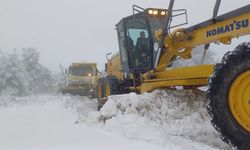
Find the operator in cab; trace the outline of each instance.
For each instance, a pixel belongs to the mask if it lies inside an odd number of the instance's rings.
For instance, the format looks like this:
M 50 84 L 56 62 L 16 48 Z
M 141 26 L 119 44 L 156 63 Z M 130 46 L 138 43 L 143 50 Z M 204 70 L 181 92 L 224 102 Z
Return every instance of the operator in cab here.
M 135 46 L 139 57 L 137 58 L 141 59 L 138 61 L 140 62 L 139 66 L 144 67 L 142 66 L 147 65 L 148 60 L 147 62 L 147 60 L 149 51 L 149 41 L 147 37 L 146 39 L 145 32 L 143 31 L 140 32 L 140 37 L 138 37 L 136 42 L 136 46 Z

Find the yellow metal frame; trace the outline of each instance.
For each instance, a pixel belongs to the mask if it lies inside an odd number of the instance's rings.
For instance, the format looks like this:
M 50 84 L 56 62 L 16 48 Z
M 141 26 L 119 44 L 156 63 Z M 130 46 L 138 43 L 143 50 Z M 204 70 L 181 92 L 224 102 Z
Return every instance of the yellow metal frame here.
M 114 55 L 114 57 L 113 55 L 111 59 L 109 59 L 107 65 L 106 63 L 107 67 L 106 70 L 107 74 L 111 76 L 112 75 L 116 76 L 119 80 L 123 80 L 123 71 L 122 73 L 121 69 L 120 54 L 118 53 Z
M 221 21 L 218 21 L 213 24 L 206 27 L 201 28 L 188 33 L 188 30 L 186 35 L 190 38 L 185 40 L 179 41 L 175 41 L 170 37 L 166 37 L 164 40 L 164 44 L 166 48 L 165 52 L 164 52 L 160 58 L 160 59 L 159 63 L 157 67 L 157 71 L 164 71 L 167 66 L 171 61 L 173 57 L 180 56 L 186 59 L 191 57 L 191 52 L 194 47 L 199 45 L 212 43 L 213 42 L 218 42 L 224 44 L 231 44 L 231 39 L 237 37 L 245 35 L 250 34 L 250 24 L 249 26 L 245 28 L 241 28 L 237 30 L 232 30 L 228 32 L 207 37 L 207 32 L 222 27 L 233 24 L 235 27 L 236 25 L 234 24 L 243 20 L 247 20 L 249 24 L 250 22 L 250 13 L 247 13 Z M 178 52 L 181 50 L 183 52 Z
M 100 100 L 102 97 L 102 88 L 101 84 L 97 84 L 98 94 L 99 95 L 97 95 Z
M 107 82 L 106 81 L 105 88 L 105 93 L 106 95 L 105 96 L 107 97 L 111 95 L 111 93 L 110 84 Z
M 206 25 L 200 27 L 194 28 L 183 29 L 183 28 L 175 30 L 173 33 L 168 36 L 164 37 L 164 49 L 162 49 L 159 59 L 159 63 L 157 65 L 155 70 L 151 70 L 141 76 L 143 77 L 142 81 L 140 86 L 134 87 L 128 87 L 132 90 L 143 92 L 149 92 L 153 90 L 158 88 L 162 88 L 178 86 L 187 86 L 191 87 L 204 86 L 208 84 L 208 79 L 213 73 L 214 69 L 214 65 L 200 65 L 191 67 L 187 67 L 172 69 L 166 67 L 173 62 L 178 56 L 185 59 L 190 59 L 192 50 L 195 46 L 213 43 L 231 44 L 231 39 L 248 34 L 250 34 L 250 12 L 246 12 L 234 17 L 217 20 L 209 20 L 212 22 L 206 22 L 211 24 L 206 26 Z M 107 66 L 107 70 L 108 75 L 112 75 L 116 76 L 119 80 L 123 80 L 123 73 L 121 69 L 120 55 L 116 54 L 108 61 Z M 163 35 L 163 31 L 159 29 L 155 31 L 155 36 L 158 40 Z M 208 33 L 222 28 L 223 32 L 218 33 L 214 34 L 208 36 Z M 242 27 L 244 26 L 238 27 L 240 23 L 244 24 L 241 22 L 246 20 L 249 25 L 246 27 Z M 228 32 L 224 31 L 224 29 L 229 28 Z
M 154 90 L 154 89 L 170 87 L 177 86 L 202 86 L 207 85 L 208 81 L 208 77 L 213 73 L 214 69 L 214 65 L 202 65 L 198 66 L 194 66 L 186 67 L 182 68 L 168 69 L 162 72 L 158 72 L 155 74 L 156 78 L 157 79 L 148 80 L 144 80 L 140 88 L 141 92 L 149 92 Z
M 218 21 L 213 24 L 191 31 L 185 31 L 185 29 L 180 29 L 173 32 L 178 32 L 178 31 L 182 34 L 181 38 L 177 37 L 175 38 L 167 36 L 164 40 L 165 49 L 162 52 L 156 71 L 150 71 L 143 75 L 145 78 L 149 73 L 151 76 L 155 76 L 155 78 L 150 80 L 143 80 L 142 85 L 138 88 L 143 92 L 148 92 L 158 88 L 170 87 L 175 86 L 204 86 L 208 84 L 208 80 L 209 76 L 213 73 L 214 69 L 214 65 L 203 65 L 191 67 L 186 67 L 174 69 L 165 69 L 177 56 L 179 56 L 185 59 L 191 59 L 191 53 L 194 47 L 198 45 L 207 44 L 214 42 L 225 44 L 231 44 L 231 39 L 237 37 L 245 35 L 250 33 L 250 25 L 247 27 L 242 27 L 237 30 L 230 30 L 230 32 L 227 32 L 210 36 L 207 36 L 208 32 L 223 27 L 233 25 L 234 28 L 236 28 L 236 23 L 245 20 L 249 24 L 250 17 L 250 13 L 246 13 L 241 15 L 227 19 L 222 21 Z M 159 33 L 157 29 L 157 37 Z M 178 38 L 178 40 L 175 39 Z

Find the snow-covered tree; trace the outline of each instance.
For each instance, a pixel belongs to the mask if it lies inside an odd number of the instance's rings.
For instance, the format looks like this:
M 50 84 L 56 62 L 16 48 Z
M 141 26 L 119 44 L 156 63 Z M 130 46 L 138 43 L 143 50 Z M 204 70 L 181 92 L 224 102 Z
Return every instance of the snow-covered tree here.
M 55 85 L 58 89 L 59 88 L 65 85 L 66 84 L 66 80 L 67 74 L 65 72 L 65 66 L 64 68 L 62 64 L 59 64 L 59 73 L 54 74 L 55 81 L 56 81 Z
M 2 52 L 0 52 L 0 93 L 6 93 L 12 95 L 25 95 L 29 93 L 29 79 L 23 67 L 22 62 L 20 59 L 19 55 L 15 52 L 14 52 L 11 54 L 5 54 Z
M 52 90 L 54 81 L 51 73 L 46 67 L 42 66 L 39 62 L 39 53 L 33 48 L 29 48 L 27 49 L 23 49 L 22 53 L 20 54 L 15 51 L 11 53 L 5 53 L 0 51 L 0 94 L 17 95 L 21 96 L 33 93 L 42 93 L 51 91 Z
M 53 82 L 53 78 L 51 72 L 45 67 L 40 64 L 39 61 L 40 54 L 33 48 L 26 48 L 28 49 L 23 49 L 22 58 L 23 64 L 26 71 L 28 75 L 31 80 L 30 85 L 31 90 L 36 93 L 47 92 L 50 90 L 52 90 Z

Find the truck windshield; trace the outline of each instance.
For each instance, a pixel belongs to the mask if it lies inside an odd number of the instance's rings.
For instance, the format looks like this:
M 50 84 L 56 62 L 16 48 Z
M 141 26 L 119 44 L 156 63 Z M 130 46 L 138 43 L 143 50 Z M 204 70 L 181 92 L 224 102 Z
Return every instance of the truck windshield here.
M 79 67 L 70 67 L 69 72 L 69 74 L 77 76 L 92 76 L 94 71 L 93 72 L 93 68 L 89 66 L 83 66 Z

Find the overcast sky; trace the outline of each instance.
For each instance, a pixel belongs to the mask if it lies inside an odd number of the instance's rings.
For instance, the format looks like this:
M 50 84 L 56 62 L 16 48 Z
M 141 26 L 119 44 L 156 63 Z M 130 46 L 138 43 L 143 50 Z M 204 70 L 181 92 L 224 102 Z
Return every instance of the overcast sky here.
M 111 0 L 101 1 L 103 0 L 0 0 L 0 49 L 4 51 L 11 51 L 15 48 L 19 50 L 22 48 L 32 47 L 37 48 L 41 56 L 41 63 L 52 70 L 58 71 L 58 65 L 61 64 L 66 67 L 72 62 L 86 61 L 89 62 L 98 62 L 98 69 L 103 69 L 106 61 L 105 54 L 109 52 L 114 52 L 118 51 L 118 46 L 116 32 L 114 29 L 114 25 L 123 17 L 131 15 L 132 11 L 131 5 L 136 4 L 145 8 L 150 7 L 168 8 L 169 0 Z M 193 25 L 211 18 L 215 0 L 176 0 L 174 8 L 186 8 L 188 12 L 189 25 Z M 240 7 L 249 4 L 249 0 L 222 0 L 221 8 L 219 13 L 221 14 Z M 220 55 L 229 49 L 230 50 L 237 44 L 243 41 L 250 41 L 249 35 L 237 41 L 231 46 L 217 48 L 213 46 L 213 50 L 218 50 Z

